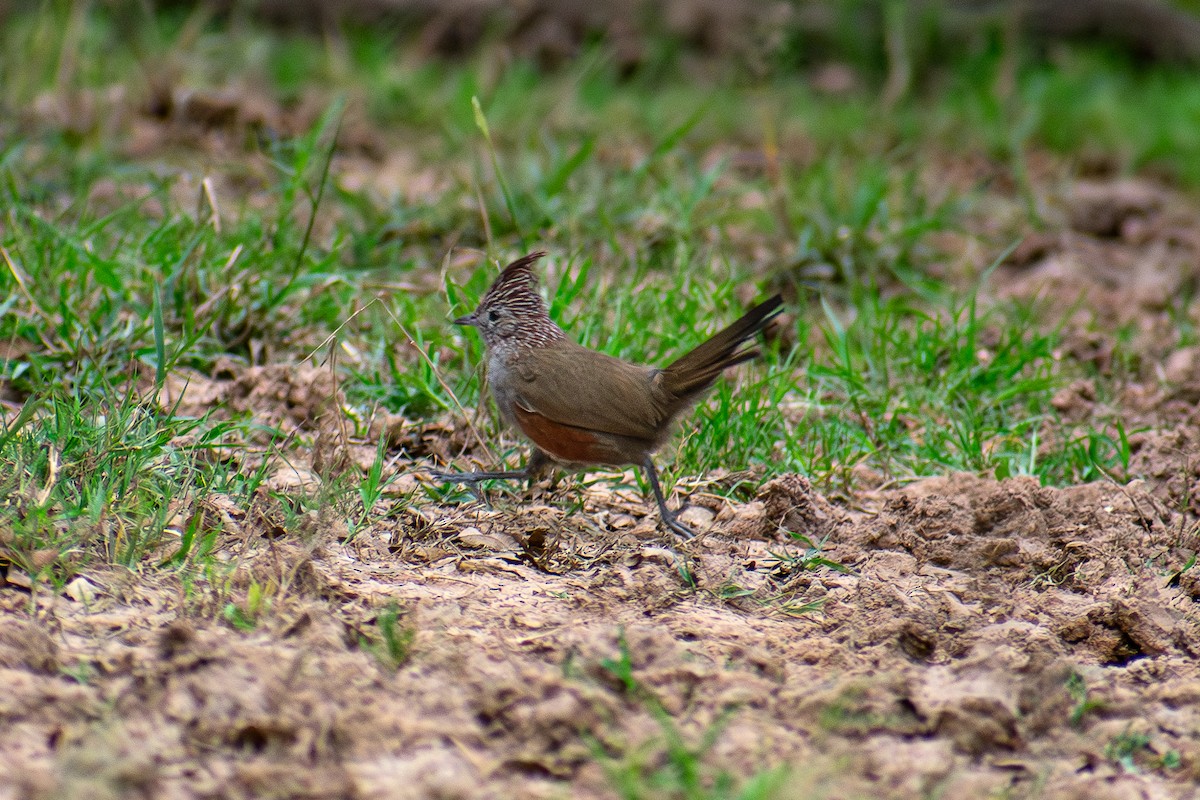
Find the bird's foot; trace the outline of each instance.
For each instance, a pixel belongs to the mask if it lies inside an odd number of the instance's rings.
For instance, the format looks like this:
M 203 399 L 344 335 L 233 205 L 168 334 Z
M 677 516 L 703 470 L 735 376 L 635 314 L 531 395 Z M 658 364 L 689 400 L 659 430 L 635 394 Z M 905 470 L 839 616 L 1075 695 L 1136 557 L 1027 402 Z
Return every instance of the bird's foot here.
M 649 482 L 663 522 L 672 532 L 686 540 L 694 538 L 695 534 L 689 527 L 678 520 L 678 514 L 669 510 L 657 476 L 657 472 L 649 455 L 647 455 L 642 463 L 644 473 Z
M 448 483 L 466 484 L 476 488 L 482 481 L 493 480 L 520 480 L 528 477 L 528 470 L 504 471 L 492 471 L 460 472 L 437 469 L 427 469 L 427 473 L 433 480 Z
M 489 505 L 487 499 L 480 486 L 482 482 L 492 480 L 523 480 L 529 477 L 529 470 L 527 469 L 508 471 L 487 471 L 461 472 L 436 469 L 427 469 L 427 473 L 433 480 L 445 483 L 454 483 L 464 485 L 476 499 Z
M 686 541 L 695 538 L 696 534 L 691 528 L 678 520 L 678 512 L 670 512 L 664 507 L 660 509 L 660 514 L 664 525 L 674 533 Z

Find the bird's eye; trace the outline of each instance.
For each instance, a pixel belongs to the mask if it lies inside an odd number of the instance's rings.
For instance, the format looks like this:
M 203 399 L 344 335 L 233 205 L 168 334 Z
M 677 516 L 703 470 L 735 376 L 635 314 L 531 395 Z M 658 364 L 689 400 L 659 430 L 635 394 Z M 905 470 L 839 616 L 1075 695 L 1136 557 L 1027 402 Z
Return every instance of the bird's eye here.
M 495 322 L 498 318 L 500 316 L 498 310 L 493 308 L 488 313 L 488 318 L 490 322 Z

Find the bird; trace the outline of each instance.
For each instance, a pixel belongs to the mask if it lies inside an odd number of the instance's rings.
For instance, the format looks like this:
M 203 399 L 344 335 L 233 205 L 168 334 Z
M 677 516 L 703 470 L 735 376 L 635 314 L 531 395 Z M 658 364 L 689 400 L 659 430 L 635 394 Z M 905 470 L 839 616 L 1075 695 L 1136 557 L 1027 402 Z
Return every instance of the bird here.
M 495 480 L 536 480 L 553 466 L 578 471 L 592 465 L 617 466 L 633 465 L 641 468 L 654 495 L 663 524 L 680 537 L 690 540 L 695 533 L 667 507 L 652 456 L 667 440 L 678 417 L 696 403 L 726 369 L 759 356 L 760 350 L 745 343 L 765 328 L 782 311 L 783 300 L 778 294 L 750 309 L 737 320 L 664 368 L 637 365 L 587 348 L 575 342 L 549 317 L 533 266 L 546 252 L 537 250 L 507 265 L 472 312 L 453 320 L 455 325 L 476 327 L 486 347 L 488 387 L 503 420 L 520 431 L 534 445 L 525 466 L 520 470 L 461 472 L 429 470 L 435 480 L 469 485 L 476 492 L 480 482 Z

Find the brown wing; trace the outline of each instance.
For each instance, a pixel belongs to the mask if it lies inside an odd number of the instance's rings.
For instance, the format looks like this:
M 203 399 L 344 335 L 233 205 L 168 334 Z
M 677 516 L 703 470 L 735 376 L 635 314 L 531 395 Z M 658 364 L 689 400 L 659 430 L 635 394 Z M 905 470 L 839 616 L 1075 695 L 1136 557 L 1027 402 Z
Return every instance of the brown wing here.
M 551 349 L 537 349 L 522 354 L 512 386 L 518 406 L 525 411 L 539 414 L 551 422 L 586 431 L 593 431 L 652 442 L 657 439 L 664 420 L 660 390 L 652 379 L 655 370 L 631 364 L 569 342 L 559 342 Z

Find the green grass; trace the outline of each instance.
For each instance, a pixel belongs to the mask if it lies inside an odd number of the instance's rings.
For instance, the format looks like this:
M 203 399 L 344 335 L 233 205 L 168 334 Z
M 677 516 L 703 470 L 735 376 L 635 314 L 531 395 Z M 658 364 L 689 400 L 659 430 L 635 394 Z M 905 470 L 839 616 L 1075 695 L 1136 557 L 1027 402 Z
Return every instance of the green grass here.
M 644 363 L 665 364 L 735 317 L 746 298 L 784 289 L 796 321 L 760 363 L 742 368 L 681 424 L 681 437 L 659 460 L 667 478 L 762 464 L 766 475 L 800 470 L 825 490 L 853 490 L 859 466 L 895 481 L 953 470 L 1032 476 L 1057 485 L 1124 473 L 1129 436 L 1119 418 L 1063 423 L 1049 403 L 1055 390 L 1083 376 L 1114 397 L 1121 379 L 1060 358 L 1059 311 L 1035 302 L 980 306 L 978 286 L 939 277 L 976 271 L 943 248 L 944 237 L 960 236 L 983 187 L 933 181 L 944 158 L 984 157 L 1024 181 L 1024 162 L 1033 148 L 1075 154 L 1087 143 L 1129 170 L 1150 165 L 1189 186 L 1200 180 L 1196 87 L 1171 68 L 1138 69 L 1106 53 L 1066 49 L 1047 62 L 1021 57 L 1011 94 L 995 89 L 1005 53 L 983 48 L 938 69 L 913 95 L 885 112 L 871 92 L 825 97 L 785 70 L 756 79 L 735 71 L 696 82 L 666 55 L 643 73 L 622 81 L 601 48 L 553 74 L 518 60 L 500 69 L 481 57 L 456 64 L 420 62 L 388 31 L 343 31 L 321 40 L 188 16 L 145 17 L 134 11 L 50 4 L 13 17 L 0 67 L 0 102 L 10 110 L 58 107 L 66 113 L 6 113 L 0 149 L 3 380 L 10 397 L 34 410 L 17 425 L 9 417 L 0 455 L 14 500 L 0 509 L 20 554 L 61 552 L 46 569 L 63 578 L 89 557 L 135 566 L 160 550 L 207 491 L 247 497 L 261 478 L 237 477 L 229 459 L 200 457 L 216 445 L 268 449 L 284 432 L 176 416 L 152 400 L 168 373 L 211 369 L 218 361 L 295 360 L 348 348 L 338 362 L 349 402 L 364 414 L 377 405 L 416 419 L 455 419 L 479 405 L 481 342 L 447 321 L 475 303 L 494 275 L 490 261 L 442 262 L 452 244 L 504 259 L 536 245 L 549 248 L 545 285 L 554 318 L 586 345 Z M 274 130 L 233 137 L 221 151 L 173 146 L 146 160 L 124 154 L 125 134 L 108 111 L 134 116 L 154 87 L 147 77 L 181 87 L 254 86 L 283 104 L 325 108 L 294 135 Z M 347 126 L 364 119 L 438 178 L 437 191 L 403 200 L 345 188 L 339 173 Z M 383 474 L 378 468 L 336 490 L 364 526 L 382 506 Z M 203 174 L 219 178 L 211 198 L 199 190 Z M 501 437 L 498 452 L 516 455 L 517 441 Z M 503 436 L 494 420 L 483 421 L 487 437 Z M 114 46 L 131 29 L 136 48 Z M 983 240 L 997 255 L 1012 242 Z
M 49 393 L 31 398 L 16 419 L 5 419 L 5 432 L 0 442 L 0 489 L 8 499 L 2 511 L 8 540 L 4 542 L 12 560 L 35 580 L 45 576 L 57 589 L 95 559 L 135 568 L 153 554 L 172 560 L 169 530 L 177 515 L 200 501 L 207 493 L 228 488 L 232 477 L 202 468 L 203 456 L 228 429 L 221 425 L 202 427 L 201 421 L 177 418 L 141 403 L 128 389 L 105 397 L 81 393 Z
M 829 358 L 809 369 L 817 400 L 825 409 L 836 408 L 843 412 L 830 422 L 837 429 L 849 423 L 868 465 L 890 475 L 918 475 L 952 471 L 993 472 L 999 477 L 1028 473 L 1055 484 L 1097 478 L 1096 465 L 1073 450 L 1075 431 L 1055 416 L 1049 403 L 1054 392 L 1072 373 L 1055 359 L 1056 333 L 1039 331 L 1028 307 L 1016 304 L 981 312 L 973 295 L 962 301 L 951 296 L 939 309 L 916 308 L 903 299 L 857 308 L 860 315 L 848 326 L 834 309 L 826 307 L 827 324 L 822 332 Z M 1048 449 L 1039 439 L 1049 428 L 1058 436 Z M 838 453 L 835 460 L 845 462 L 844 453 Z

